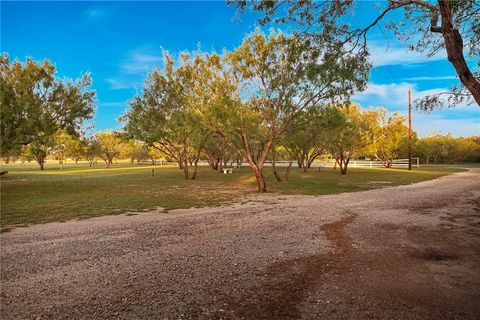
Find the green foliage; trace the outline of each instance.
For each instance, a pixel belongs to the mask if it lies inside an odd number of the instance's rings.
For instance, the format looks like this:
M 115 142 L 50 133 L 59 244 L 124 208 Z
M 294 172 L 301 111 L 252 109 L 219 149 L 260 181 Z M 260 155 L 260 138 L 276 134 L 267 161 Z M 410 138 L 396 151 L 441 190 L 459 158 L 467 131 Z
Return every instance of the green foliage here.
M 202 149 L 208 137 L 209 133 L 200 126 L 194 111 L 198 102 L 196 88 L 193 87 L 194 66 L 188 54 L 182 54 L 179 67 L 175 68 L 173 58 L 165 52 L 165 68 L 161 70 L 155 70 L 148 76 L 142 94 L 136 97 L 130 102 L 131 110 L 121 118 L 125 123 L 124 129 L 130 137 L 143 141 L 179 163 L 180 167 L 184 170 L 185 178 L 189 179 L 189 163 L 197 163 Z M 195 171 L 192 180 L 196 176 Z
M 415 101 L 420 110 L 431 110 L 445 105 L 454 106 L 462 102 L 468 104 L 476 102 L 480 105 L 480 86 L 478 64 L 468 64 L 464 58 L 478 60 L 480 52 L 480 12 L 477 0 L 456 1 L 452 0 L 440 1 L 414 0 L 390 0 L 371 4 L 373 15 L 364 25 L 352 24 L 351 21 L 356 13 L 355 6 L 359 1 L 346 0 L 326 1 L 304 0 L 300 1 L 292 0 L 273 1 L 269 0 L 227 1 L 236 6 L 243 12 L 247 7 L 264 15 L 258 19 L 261 24 L 272 23 L 294 25 L 296 35 L 309 40 L 313 45 L 328 47 L 337 52 L 339 60 L 354 54 L 360 61 L 368 57 L 367 34 L 372 28 L 378 27 L 380 22 L 384 22 L 389 29 L 413 51 L 423 52 L 430 57 L 445 49 L 450 61 L 461 83 L 442 93 L 428 95 Z M 392 10 L 404 14 L 403 19 L 388 20 Z
M 92 151 L 95 151 L 97 156 L 104 160 L 108 168 L 112 165 L 114 159 L 119 157 L 122 147 L 123 141 L 121 135 L 117 132 L 107 131 L 102 132 L 97 132 L 94 137 L 95 141 L 92 145 Z
M 1 95 L 0 122 L 1 126 L 0 143 L 0 151 L 3 155 L 14 149 L 19 149 L 22 145 L 35 144 L 32 149 L 39 150 L 40 146 L 45 149 L 51 146 L 53 137 L 61 128 L 73 136 L 79 131 L 84 120 L 91 118 L 94 112 L 94 102 L 95 92 L 87 89 L 91 84 L 90 76 L 85 75 L 77 81 L 67 80 L 60 80 L 55 77 L 55 67 L 47 60 L 40 64 L 28 58 L 23 64 L 18 61 L 10 62 L 8 55 L 1 55 L 0 60 L 0 91 Z
M 445 163 L 468 162 L 480 162 L 480 137 L 478 136 L 454 138 L 449 134 L 435 133 L 427 137 L 417 140 L 414 147 L 414 154 L 420 157 L 424 163 Z
M 297 37 L 289 37 L 273 32 L 268 36 L 257 31 L 245 38 L 242 44 L 233 51 L 225 54 L 223 66 L 207 61 L 215 57 L 208 57 L 204 65 L 212 65 L 214 70 L 201 79 L 203 83 L 213 83 L 210 87 L 217 88 L 209 93 L 210 103 L 204 105 L 200 110 L 202 122 L 214 132 L 222 136 L 230 147 L 249 164 L 255 174 L 258 184 L 258 190 L 262 192 L 266 190 L 266 184 L 262 173 L 263 167 L 271 148 L 285 133 L 288 128 L 298 126 L 302 121 L 302 115 L 320 107 L 319 102 L 338 101 L 346 101 L 353 92 L 364 88 L 367 79 L 369 66 L 362 60 L 355 57 L 345 57 L 329 51 L 328 47 L 312 46 L 310 42 Z M 220 92 L 232 92 L 232 96 L 226 96 Z
M 325 152 L 327 141 L 326 142 L 327 127 L 321 111 L 314 109 L 307 113 L 303 113 L 299 118 L 297 126 L 288 128 L 280 142 L 280 144 L 287 154 L 287 159 L 297 161 L 299 167 L 304 168 L 304 172 L 308 170 L 315 159 L 322 155 Z
M 340 167 L 341 174 L 346 174 L 349 162 L 351 159 L 360 154 L 366 154 L 376 140 L 380 138 L 379 120 L 383 113 L 383 110 L 363 110 L 356 105 L 351 104 L 342 106 L 329 106 L 323 113 L 325 124 L 327 128 L 325 136 L 326 148 L 336 160 Z
M 388 119 L 385 119 L 385 112 L 383 112 L 380 118 L 381 124 L 380 131 L 380 138 L 376 140 L 370 153 L 383 162 L 386 167 L 391 167 L 394 159 L 397 159 L 403 146 L 408 143 L 408 128 L 405 123 L 407 118 L 397 113 L 393 113 Z
M 60 130 L 54 137 L 54 146 L 50 148 L 50 153 L 54 153 L 58 161 L 63 161 L 67 158 L 70 158 L 77 162 L 83 157 L 85 156 L 86 143 L 76 136 L 70 134 L 65 130 Z

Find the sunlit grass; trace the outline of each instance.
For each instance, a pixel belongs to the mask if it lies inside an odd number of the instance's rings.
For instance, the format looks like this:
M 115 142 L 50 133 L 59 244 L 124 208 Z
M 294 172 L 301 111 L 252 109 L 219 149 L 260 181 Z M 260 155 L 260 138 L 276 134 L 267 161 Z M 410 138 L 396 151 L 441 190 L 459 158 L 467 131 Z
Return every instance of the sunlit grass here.
M 256 183 L 248 167 L 236 170 L 234 174 L 225 175 L 204 167 L 200 167 L 197 180 L 184 180 L 182 171 L 172 166 L 132 165 L 124 163 L 117 164 L 108 169 L 101 163 L 91 169 L 88 164 L 68 165 L 62 171 L 56 166 L 50 166 L 43 172 L 33 165 L 2 165 L 2 169 L 10 172 L 1 178 L 1 224 L 2 230 L 15 226 L 115 214 L 131 211 L 142 211 L 163 208 L 167 210 L 179 208 L 214 206 L 226 203 L 240 201 L 245 195 L 255 193 Z M 432 179 L 461 169 L 451 167 L 431 166 L 411 171 L 396 169 L 350 169 L 346 177 L 331 169 L 313 169 L 308 173 L 295 169 L 291 171 L 290 182 L 277 183 L 267 167 L 266 175 L 269 191 L 285 194 L 302 194 L 317 195 L 366 190 L 381 187 L 412 183 Z M 278 168 L 282 175 L 284 168 Z M 151 176 L 154 168 L 155 175 Z

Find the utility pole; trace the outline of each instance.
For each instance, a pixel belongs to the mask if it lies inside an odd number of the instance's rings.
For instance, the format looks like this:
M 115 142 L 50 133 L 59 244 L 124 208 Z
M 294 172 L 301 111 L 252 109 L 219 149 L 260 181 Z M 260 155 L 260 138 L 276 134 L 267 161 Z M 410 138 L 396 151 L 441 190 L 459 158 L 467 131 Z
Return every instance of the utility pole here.
M 408 170 L 412 170 L 412 114 L 411 95 L 411 91 L 409 87 L 408 94 L 408 155 L 409 159 Z

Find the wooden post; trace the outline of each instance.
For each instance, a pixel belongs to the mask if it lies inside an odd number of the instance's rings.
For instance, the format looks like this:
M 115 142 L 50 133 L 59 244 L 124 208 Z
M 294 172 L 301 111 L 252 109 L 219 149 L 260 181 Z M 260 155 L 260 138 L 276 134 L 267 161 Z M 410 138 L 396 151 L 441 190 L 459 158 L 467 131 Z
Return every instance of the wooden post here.
M 151 172 L 152 177 L 154 177 L 154 170 L 152 167 Z
M 412 114 L 411 95 L 411 91 L 409 88 L 408 93 L 408 141 L 408 155 L 409 157 L 408 170 L 412 170 Z

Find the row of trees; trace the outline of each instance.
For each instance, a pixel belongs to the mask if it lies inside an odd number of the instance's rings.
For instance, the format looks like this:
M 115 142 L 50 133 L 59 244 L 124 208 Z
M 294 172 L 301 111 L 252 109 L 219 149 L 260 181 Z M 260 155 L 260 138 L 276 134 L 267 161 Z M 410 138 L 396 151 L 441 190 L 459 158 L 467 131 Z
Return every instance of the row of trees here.
M 246 38 L 240 46 L 231 52 L 226 52 L 222 55 L 199 53 L 192 54 L 182 53 L 177 61 L 165 52 L 165 67 L 154 71 L 148 76 L 142 93 L 130 101 L 131 109 L 122 119 L 125 123 L 124 131 L 133 138 L 146 142 L 178 162 L 184 171 L 185 178 L 189 178 L 189 163 L 193 163 L 193 177 L 196 173 L 196 165 L 207 143 L 220 145 L 220 149 L 227 149 L 248 164 L 256 178 L 259 192 L 267 191 L 263 171 L 264 165 L 272 150 L 289 132 L 294 133 L 297 128 L 306 127 L 327 104 L 345 103 L 354 92 L 364 89 L 370 66 L 366 61 L 352 54 L 338 55 L 334 48 L 321 48 L 297 37 L 287 37 L 280 33 L 272 32 L 269 36 L 256 32 Z
M 405 118 L 395 113 L 388 118 L 385 110 L 363 110 L 349 102 L 351 95 L 365 88 L 371 66 L 367 60 L 367 56 L 341 46 L 322 45 L 309 37 L 289 36 L 273 32 L 269 36 L 257 31 L 245 38 L 239 47 L 222 55 L 198 52 L 180 54 L 177 58 L 166 52 L 164 67 L 149 74 L 142 91 L 130 101 L 131 108 L 121 119 L 124 124 L 122 133 L 99 133 L 88 139 L 80 140 L 83 122 L 93 116 L 95 92 L 89 89 L 91 81 L 87 74 L 76 81 L 57 79 L 53 65 L 47 62 L 40 65 L 29 59 L 24 65 L 16 61 L 11 64 L 7 55 L 1 56 L 1 155 L 28 154 L 36 160 L 42 169 L 47 155 L 52 154 L 61 161 L 66 157 L 102 158 L 108 166 L 118 157 L 129 144 L 137 159 L 156 152 L 178 163 L 186 179 L 196 179 L 198 160 L 207 159 L 213 168 L 221 167 L 231 161 L 245 161 L 251 168 L 261 193 L 267 190 L 263 169 L 266 161 L 271 160 L 277 180 L 282 181 L 275 168 L 275 159 L 281 157 L 308 169 L 316 158 L 323 154 L 330 154 L 336 161 L 342 174 L 346 174 L 350 160 L 359 156 L 371 156 L 382 160 L 388 168 L 400 152 L 406 136 Z M 284 179 L 288 180 L 289 167 Z
M 92 117 L 94 113 L 94 107 L 95 91 L 89 89 L 91 82 L 89 75 L 85 74 L 79 79 L 75 81 L 66 79 L 60 79 L 55 76 L 55 67 L 48 61 L 38 64 L 30 58 L 23 64 L 18 61 L 10 62 L 8 55 L 4 54 L 0 58 L 0 99 L 1 103 L 0 114 L 0 153 L 2 157 L 12 155 L 20 154 L 28 149 L 30 153 L 40 165 L 42 169 L 48 153 L 48 148 L 54 145 L 60 131 L 72 136 L 79 136 L 84 122 Z
M 449 134 L 435 133 L 427 137 L 415 141 L 415 153 L 425 164 L 434 163 L 446 163 L 469 162 L 480 162 L 480 136 L 454 138 Z
M 381 109 L 364 111 L 354 105 L 346 107 L 327 108 L 310 122 L 308 127 L 303 127 L 290 131 L 271 149 L 268 160 L 275 166 L 275 161 L 289 161 L 283 180 L 274 167 L 278 181 L 288 180 L 288 175 L 293 164 L 307 172 L 311 167 L 314 161 L 320 158 L 339 159 L 339 166 L 353 158 L 364 157 L 382 161 L 387 168 L 391 167 L 394 159 L 408 157 L 407 130 L 404 117 L 395 113 L 385 119 L 385 110 Z M 109 131 L 99 132 L 88 138 L 73 136 L 61 129 L 54 137 L 52 145 L 39 147 L 33 144 L 17 149 L 13 149 L 7 154 L 3 154 L 1 160 L 5 163 L 20 161 L 25 162 L 36 161 L 42 170 L 47 158 L 57 160 L 61 166 L 66 159 L 70 159 L 76 163 L 80 160 L 87 160 L 91 167 L 98 159 L 103 160 L 108 168 L 116 159 L 129 159 L 131 163 L 149 162 L 154 165 L 158 159 L 175 160 L 166 156 L 156 148 L 140 141 L 128 139 L 124 133 Z M 419 157 L 422 163 L 443 163 L 480 162 L 480 136 L 454 138 L 451 134 L 436 132 L 424 138 L 417 138 L 414 133 L 413 144 L 414 156 Z M 223 167 L 244 162 L 221 140 L 212 135 L 200 150 L 199 159 L 207 161 L 210 167 L 221 172 Z M 362 121 L 367 135 L 356 134 L 362 130 L 357 127 Z M 188 164 L 191 168 L 193 164 L 190 160 Z M 182 162 L 178 165 L 182 169 Z
M 57 160 L 62 169 L 66 159 L 70 159 L 76 163 L 80 160 L 84 160 L 88 161 L 90 166 L 94 165 L 97 160 L 103 160 L 108 168 L 117 159 L 129 159 L 133 165 L 135 161 L 139 162 L 148 161 L 155 165 L 156 160 L 165 158 L 157 150 L 139 141 L 129 140 L 122 133 L 110 131 L 96 132 L 93 136 L 86 138 L 69 134 L 64 130 L 60 130 L 50 139 L 48 144 L 30 144 L 17 148 L 12 149 L 7 153 L 2 155 L 2 161 L 6 163 L 19 161 L 26 162 L 36 161 L 42 171 L 46 162 L 47 158 Z

